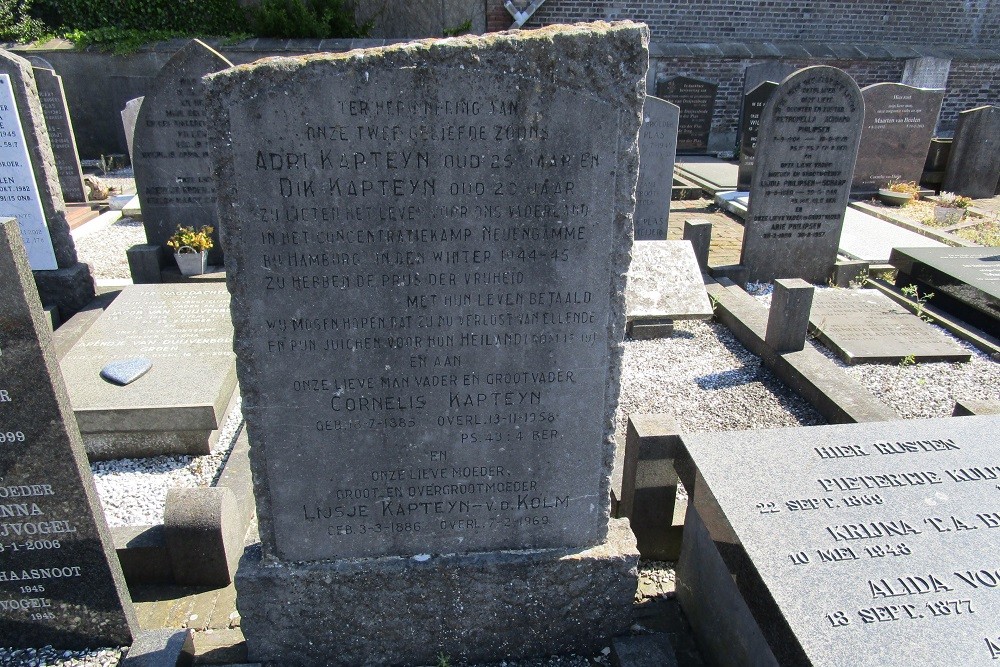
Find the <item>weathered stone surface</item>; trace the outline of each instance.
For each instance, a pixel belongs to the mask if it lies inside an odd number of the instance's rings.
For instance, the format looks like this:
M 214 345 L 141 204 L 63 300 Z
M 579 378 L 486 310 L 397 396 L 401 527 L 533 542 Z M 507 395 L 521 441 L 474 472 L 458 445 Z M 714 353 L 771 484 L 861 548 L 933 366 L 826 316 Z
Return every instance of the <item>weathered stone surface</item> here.
M 746 220 L 741 262 L 746 268 L 748 281 L 769 281 L 775 278 L 799 278 L 815 282 L 825 282 L 831 274 L 836 256 L 864 114 L 864 106 L 859 88 L 849 76 L 836 68 L 819 66 L 800 70 L 783 81 L 766 106 L 762 115 L 757 154 Z
M 944 90 L 947 86 L 947 81 L 950 71 L 951 59 L 932 57 L 922 57 L 907 60 L 904 65 L 904 70 L 901 80 L 902 84 L 919 88 Z
M 203 106 L 204 91 L 203 76 L 230 67 L 232 63 L 199 40 L 192 40 L 171 57 L 154 79 L 138 110 L 133 143 L 133 165 L 147 243 L 160 246 L 163 260 L 173 254 L 165 243 L 180 225 L 199 228 L 205 225 L 213 226 L 215 246 L 208 257 L 211 264 L 220 264 L 223 256 L 220 245 L 215 200 L 216 185 L 212 176 Z
M 684 220 L 683 239 L 691 243 L 699 269 L 704 273 L 708 271 L 708 263 L 710 251 L 712 231 L 712 222 L 707 220 L 699 219 Z
M 89 265 L 78 262 L 68 267 L 34 272 L 35 283 L 40 297 L 43 303 L 57 307 L 62 320 L 66 320 L 85 307 L 94 298 L 95 292 L 94 284 Z
M 848 363 L 896 363 L 910 356 L 915 361 L 969 361 L 971 353 L 953 341 L 941 332 L 876 290 L 823 289 L 816 292 L 809 320 L 810 329 L 823 343 Z
M 861 92 L 864 100 L 864 124 L 852 184 L 852 192 L 859 194 L 872 193 L 887 186 L 891 181 L 919 182 L 944 96 L 944 90 L 927 90 L 894 83 L 880 83 L 863 88 Z
M 1000 106 L 981 106 L 960 113 L 942 186 L 943 190 L 974 198 L 986 198 L 995 196 L 1000 178 Z
M 64 201 L 73 202 L 86 202 L 86 191 L 74 134 L 61 77 L 50 68 L 36 67 L 33 71 L 49 139 L 54 158 L 60 187 Z
M 635 240 L 665 240 L 667 235 L 679 117 L 679 108 L 675 105 L 647 94 L 643 110 L 643 122 L 639 136 L 640 169 L 636 193 Z
M 992 436 L 1000 427 L 998 415 L 681 436 L 686 453 L 678 469 L 692 500 L 678 572 L 677 595 L 711 664 L 839 665 L 848 662 L 859 667 L 925 665 L 994 665 L 998 651 L 995 618 L 1000 609 L 993 566 L 1000 520 L 995 503 L 1000 446 Z
M 680 109 L 676 149 L 677 154 L 707 153 L 718 84 L 689 77 L 680 76 L 656 83 L 656 96 L 677 105 Z
M 710 319 L 712 315 L 712 308 L 704 285 L 704 281 L 690 242 L 682 240 L 665 241 L 637 241 L 634 245 L 626 292 L 626 310 L 628 320 L 634 323 L 653 320 Z
M 246 524 L 239 519 L 236 499 L 231 489 L 216 487 L 204 488 L 175 488 L 167 491 L 164 518 L 166 544 L 176 584 L 192 586 L 227 586 L 231 581 L 243 552 Z
M 63 383 L 16 222 L 8 218 L 0 222 L 0 274 L 5 278 L 0 294 L 0 466 L 1 475 L 0 502 L 5 514 L 0 529 L 2 576 L 0 583 L 0 635 L 4 646 L 22 648 L 50 645 L 63 649 L 128 645 L 138 628 L 110 538 Z
M 595 545 L 606 533 L 613 440 L 611 427 L 619 380 L 626 268 L 630 249 L 647 44 L 645 27 L 622 23 L 582 25 L 405 45 L 351 53 L 262 61 L 208 77 L 213 152 L 236 332 L 235 339 L 265 553 L 288 560 Z M 564 164 L 561 155 L 589 156 Z
M 776 279 L 774 283 L 765 336 L 765 343 L 776 352 L 781 353 L 801 351 L 804 347 L 809 322 L 810 310 L 813 300 L 814 286 L 800 279 Z
M 739 169 L 737 181 L 737 191 L 746 191 L 750 189 L 760 125 L 760 118 L 767 101 L 777 88 L 778 84 L 772 81 L 764 81 L 749 92 L 744 97 L 741 112 L 739 127 Z
M 121 111 L 122 124 L 127 146 L 130 161 L 132 160 L 133 152 L 133 143 L 138 114 L 144 97 L 139 97 L 129 100 Z

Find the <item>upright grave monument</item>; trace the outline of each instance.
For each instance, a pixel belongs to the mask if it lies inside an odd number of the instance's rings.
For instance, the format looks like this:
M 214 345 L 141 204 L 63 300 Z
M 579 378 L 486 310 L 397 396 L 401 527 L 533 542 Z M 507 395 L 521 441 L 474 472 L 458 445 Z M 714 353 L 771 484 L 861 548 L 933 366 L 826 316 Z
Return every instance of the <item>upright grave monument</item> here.
M 128 153 L 131 162 L 133 153 L 133 143 L 138 113 L 144 97 L 140 97 L 129 100 L 121 111 L 121 115 Z
M 55 161 L 60 187 L 65 202 L 83 202 L 87 200 L 80 161 L 61 76 L 57 75 L 50 64 L 37 57 L 28 60 L 33 62 L 33 73 L 40 100 L 48 136 Z
M 0 645 L 17 648 L 39 648 L 49 644 L 61 650 L 130 645 L 138 627 L 100 505 L 59 370 L 17 223 L 11 218 L 0 221 L 0 330 L 0 551 Z
M 15 217 L 18 221 L 42 304 L 57 306 L 63 319 L 68 318 L 90 302 L 94 295 L 94 287 L 88 265 L 78 262 L 75 247 L 65 215 L 65 205 L 61 194 L 53 155 L 31 66 L 27 60 L 0 49 L 0 139 L 0 162 L 5 180 L 0 185 L 0 217 Z
M 916 88 L 896 83 L 880 83 L 863 88 L 861 92 L 864 100 L 864 124 L 852 184 L 852 194 L 864 195 L 871 194 L 893 182 L 920 182 L 945 91 Z
M 434 41 L 347 53 L 261 61 L 207 77 L 213 152 L 240 375 L 259 513 L 260 548 L 249 548 L 237 575 L 238 605 L 252 660 L 284 665 L 433 662 L 440 652 L 469 660 L 593 650 L 628 624 L 636 580 L 634 543 L 609 516 L 610 465 L 624 323 L 624 287 L 631 243 L 648 40 L 646 27 L 626 22 L 554 27 L 526 32 Z
M 148 244 L 159 247 L 161 266 L 172 253 L 165 243 L 180 225 L 199 229 L 205 225 L 213 226 L 215 246 L 208 255 L 210 264 L 220 264 L 223 256 L 219 238 L 215 198 L 216 186 L 212 177 L 203 106 L 204 88 L 201 77 L 233 65 L 228 60 L 199 40 L 191 40 L 165 64 L 151 84 L 138 112 L 133 143 L 133 165 L 144 226 Z
M 997 192 L 1000 181 L 1000 106 L 981 106 L 960 113 L 942 186 L 943 190 L 974 198 L 986 198 L 994 196 Z
M 744 71 L 744 77 L 741 100 L 740 119 L 744 117 L 746 113 L 745 104 L 747 95 L 765 81 L 780 82 L 796 71 L 797 67 L 780 61 L 766 61 L 749 65 Z M 737 126 L 737 146 L 742 145 L 742 134 L 743 128 L 742 123 Z
M 741 113 L 739 128 L 739 166 L 737 184 L 737 191 L 748 191 L 751 185 L 754 163 L 760 127 L 760 118 L 767 101 L 777 88 L 778 84 L 772 81 L 766 81 L 761 83 L 744 96 Z
M 685 76 L 678 76 L 657 83 L 656 90 L 657 96 L 678 106 L 680 111 L 677 140 L 677 154 L 698 154 L 707 152 L 715 105 L 718 84 Z
M 663 240 L 667 238 L 670 205 L 673 181 L 673 170 L 676 153 L 679 108 L 675 105 L 655 97 L 647 95 L 644 103 L 643 122 L 639 137 L 640 168 L 636 193 L 635 240 Z
M 814 282 L 824 282 L 830 277 L 835 262 L 864 115 L 864 106 L 859 87 L 847 74 L 836 68 L 817 66 L 800 70 L 783 81 L 765 106 L 760 123 L 756 163 L 751 183 L 741 262 L 746 270 L 747 280 L 770 281 L 776 278 L 799 278 Z

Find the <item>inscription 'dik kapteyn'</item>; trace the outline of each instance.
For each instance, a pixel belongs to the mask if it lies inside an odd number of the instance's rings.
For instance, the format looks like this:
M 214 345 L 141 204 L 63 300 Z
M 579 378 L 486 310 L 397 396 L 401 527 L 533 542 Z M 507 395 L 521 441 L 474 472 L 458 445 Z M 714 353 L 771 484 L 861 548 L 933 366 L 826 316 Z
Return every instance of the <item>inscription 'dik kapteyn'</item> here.
M 619 116 L 588 95 L 558 86 L 489 89 L 472 73 L 449 73 L 448 96 L 369 97 L 368 90 L 414 90 L 413 73 L 370 69 L 361 89 L 332 75 L 313 86 L 354 92 L 319 104 L 298 87 L 275 102 L 226 109 L 233 141 L 236 214 L 243 217 L 238 254 L 250 298 L 234 292 L 234 303 L 266 300 L 266 309 L 249 309 L 247 325 L 254 333 L 256 395 L 247 398 L 253 439 L 255 410 L 268 448 L 268 473 L 277 550 L 295 558 L 557 546 L 590 542 L 598 532 L 609 339 L 613 196 Z

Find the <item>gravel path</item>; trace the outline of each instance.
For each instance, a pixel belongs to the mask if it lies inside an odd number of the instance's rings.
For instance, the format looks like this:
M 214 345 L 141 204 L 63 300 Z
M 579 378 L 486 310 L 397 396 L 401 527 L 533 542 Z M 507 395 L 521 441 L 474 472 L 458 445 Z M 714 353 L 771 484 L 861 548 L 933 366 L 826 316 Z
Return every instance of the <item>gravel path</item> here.
M 76 249 L 81 261 L 91 265 L 94 277 L 99 280 L 110 279 L 127 279 L 131 277 L 128 266 L 126 251 L 133 245 L 146 243 L 146 238 L 142 222 L 129 218 L 122 218 L 106 228 L 95 232 L 75 241 Z
M 123 648 L 112 648 L 78 651 L 58 651 L 49 646 L 41 649 L 20 649 L 16 650 L 0 648 L 0 667 L 116 667 L 125 653 Z

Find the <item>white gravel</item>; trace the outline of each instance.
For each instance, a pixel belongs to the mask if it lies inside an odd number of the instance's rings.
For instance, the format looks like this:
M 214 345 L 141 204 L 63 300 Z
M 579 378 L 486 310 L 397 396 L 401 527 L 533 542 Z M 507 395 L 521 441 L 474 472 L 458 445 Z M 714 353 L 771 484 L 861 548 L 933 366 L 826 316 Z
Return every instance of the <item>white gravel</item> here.
M 39 649 L 14 649 L 0 648 L 0 667 L 116 667 L 125 653 L 123 648 L 110 648 L 76 651 L 60 651 L 49 646 Z
M 210 486 L 216 481 L 244 422 L 238 401 L 236 407 L 225 417 L 218 441 L 210 454 L 202 456 L 162 456 L 138 459 L 123 459 L 91 463 L 102 506 L 110 526 L 155 525 L 163 523 L 166 493 L 171 488 L 192 488 Z
M 106 228 L 92 233 L 75 241 L 78 256 L 81 261 L 90 265 L 95 279 L 101 280 L 110 279 L 127 279 L 131 277 L 128 266 L 126 251 L 133 245 L 146 243 L 146 237 L 142 223 L 131 218 L 122 218 Z

